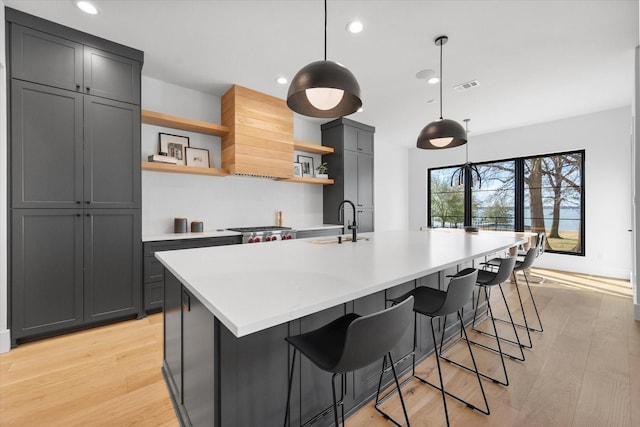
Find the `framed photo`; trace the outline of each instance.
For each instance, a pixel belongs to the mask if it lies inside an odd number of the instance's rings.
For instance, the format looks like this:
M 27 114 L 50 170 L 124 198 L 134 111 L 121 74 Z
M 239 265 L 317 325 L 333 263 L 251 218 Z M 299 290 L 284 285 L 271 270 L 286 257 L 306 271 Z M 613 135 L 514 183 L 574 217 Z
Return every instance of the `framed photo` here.
M 295 162 L 294 165 L 294 169 L 293 173 L 294 177 L 302 177 L 302 164 L 297 162 Z
M 205 149 L 197 148 L 185 147 L 185 151 L 186 165 L 189 166 L 208 168 L 210 167 L 209 156 L 209 150 Z
M 298 155 L 297 158 L 299 164 L 300 162 L 302 169 L 302 176 L 305 177 L 313 177 L 314 175 L 314 161 L 313 157 L 308 156 Z
M 159 153 L 166 153 L 170 157 L 176 157 L 178 165 L 185 165 L 185 148 L 189 146 L 189 138 L 182 136 L 163 133 L 159 133 L 160 146 Z

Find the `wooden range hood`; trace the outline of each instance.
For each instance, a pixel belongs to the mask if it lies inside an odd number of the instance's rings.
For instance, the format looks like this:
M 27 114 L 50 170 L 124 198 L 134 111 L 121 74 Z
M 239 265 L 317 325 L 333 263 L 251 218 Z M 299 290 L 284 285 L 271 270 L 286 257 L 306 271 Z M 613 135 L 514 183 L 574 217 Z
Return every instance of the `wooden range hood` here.
M 238 85 L 233 85 L 222 97 L 221 123 L 229 129 L 229 133 L 221 138 L 222 150 L 222 168 L 228 170 L 230 174 L 247 175 L 274 178 L 293 178 L 293 113 L 287 106 L 285 101 Z

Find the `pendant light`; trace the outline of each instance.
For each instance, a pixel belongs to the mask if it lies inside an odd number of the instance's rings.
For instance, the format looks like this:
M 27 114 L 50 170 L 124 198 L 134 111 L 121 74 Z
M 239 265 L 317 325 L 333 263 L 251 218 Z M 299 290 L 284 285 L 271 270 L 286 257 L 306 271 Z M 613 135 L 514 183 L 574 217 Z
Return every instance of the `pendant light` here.
M 332 61 L 327 61 L 327 0 L 324 0 L 324 60 L 313 62 L 300 69 L 293 79 L 288 90 L 287 101 L 288 107 L 295 112 L 307 116 L 321 118 L 336 118 L 354 113 L 363 105 L 360 96 L 360 87 L 355 77 L 347 68 L 340 64 Z
M 463 165 L 455 170 L 452 175 L 450 186 L 454 188 L 454 181 L 457 181 L 457 186 L 463 186 L 467 175 L 470 180 L 470 187 L 474 188 L 477 181 L 477 189 L 481 189 L 481 176 L 478 167 L 474 164 L 469 162 L 468 157 L 468 143 L 465 146 L 465 152 L 466 152 L 464 165 Z M 465 132 L 468 133 L 468 123 L 471 119 L 464 119 L 465 125 Z
M 440 118 L 430 123 L 422 129 L 417 140 L 417 147 L 423 149 L 439 149 L 455 147 L 465 144 L 467 140 L 466 132 L 460 124 L 453 120 L 447 119 L 443 119 L 442 112 L 443 97 L 442 96 L 442 82 L 443 78 L 442 67 L 442 46 L 448 42 L 448 36 L 440 36 L 435 39 L 435 44 L 440 47 Z

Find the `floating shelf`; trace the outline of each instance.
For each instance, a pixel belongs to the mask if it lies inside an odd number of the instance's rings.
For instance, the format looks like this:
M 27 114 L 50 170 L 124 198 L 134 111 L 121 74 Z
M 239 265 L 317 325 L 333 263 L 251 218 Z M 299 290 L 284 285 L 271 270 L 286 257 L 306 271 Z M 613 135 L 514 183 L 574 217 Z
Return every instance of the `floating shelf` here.
M 315 154 L 319 154 L 323 155 L 330 154 L 334 153 L 334 148 L 308 142 L 300 141 L 294 141 L 294 150 L 302 151 Z
M 218 124 L 196 120 L 146 110 L 142 110 L 141 115 L 142 123 L 168 127 L 188 131 L 217 136 L 226 136 L 229 132 L 229 128 Z
M 312 177 L 293 177 L 291 178 L 279 178 L 278 181 L 292 182 L 297 183 L 314 184 L 325 185 L 329 185 L 334 184 L 334 179 L 323 179 Z
M 225 170 L 213 168 L 202 168 L 190 166 L 168 164 L 156 162 L 142 162 L 142 170 L 161 172 L 176 173 L 223 177 L 230 175 Z

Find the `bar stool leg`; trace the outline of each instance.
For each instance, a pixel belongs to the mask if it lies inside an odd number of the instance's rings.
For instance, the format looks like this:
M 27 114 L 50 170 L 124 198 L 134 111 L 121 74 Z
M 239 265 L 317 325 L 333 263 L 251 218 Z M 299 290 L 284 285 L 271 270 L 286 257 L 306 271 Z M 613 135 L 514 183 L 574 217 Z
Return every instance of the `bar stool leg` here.
M 530 285 L 530 282 L 527 274 L 525 270 L 523 270 L 523 273 L 531 299 L 537 318 L 539 325 L 539 329 L 534 328 L 530 328 L 531 331 L 543 333 L 543 327 L 542 325 L 540 316 L 532 292 Z
M 337 406 L 336 394 L 335 385 L 335 377 L 340 374 L 333 374 L 331 379 L 332 387 L 333 407 L 334 411 L 335 427 L 339 427 L 338 417 Z M 343 427 L 344 427 L 344 415 L 343 417 Z
M 447 405 L 446 400 L 446 396 L 440 363 L 440 356 L 438 348 L 433 322 L 434 318 L 430 318 L 430 323 L 432 335 L 434 346 L 434 351 L 436 358 L 437 365 L 439 378 L 440 382 L 440 389 L 442 397 L 444 408 L 447 425 L 449 427 L 450 424 Z

